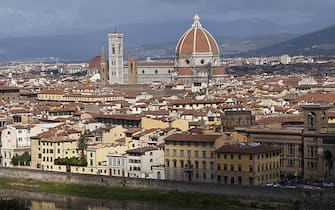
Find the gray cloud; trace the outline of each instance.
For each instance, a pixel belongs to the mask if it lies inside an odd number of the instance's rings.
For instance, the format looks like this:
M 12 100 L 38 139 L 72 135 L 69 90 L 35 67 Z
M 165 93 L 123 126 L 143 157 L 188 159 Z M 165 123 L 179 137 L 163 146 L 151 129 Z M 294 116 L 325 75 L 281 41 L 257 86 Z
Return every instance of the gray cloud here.
M 0 0 L 0 25 L 2 34 L 21 33 L 30 33 L 41 29 L 46 31 L 58 28 L 83 27 L 94 27 L 111 26 L 124 23 L 137 22 L 162 22 L 172 20 L 191 20 L 195 11 L 199 11 L 201 19 L 214 20 L 250 19 L 255 18 L 273 21 L 280 24 L 285 25 L 314 21 L 332 23 L 335 19 L 333 12 L 333 8 L 335 8 L 335 0 L 324 0 L 320 1 L 312 0 L 91 0 L 31 0 L 27 1 L 15 0 Z

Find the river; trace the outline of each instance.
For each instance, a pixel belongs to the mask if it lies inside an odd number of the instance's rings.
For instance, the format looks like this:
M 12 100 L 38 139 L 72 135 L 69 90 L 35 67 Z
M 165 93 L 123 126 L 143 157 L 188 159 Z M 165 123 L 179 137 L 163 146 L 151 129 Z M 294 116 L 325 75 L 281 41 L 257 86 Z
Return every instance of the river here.
M 12 189 L 6 189 L 0 188 L 0 209 L 3 210 L 7 209 L 16 210 L 110 210 L 108 209 L 117 210 L 186 210 L 190 210 L 195 208 L 186 207 L 182 207 L 175 205 L 167 203 L 157 202 L 141 201 L 123 200 L 113 200 L 99 199 L 75 196 L 55 194 L 51 193 L 30 192 Z

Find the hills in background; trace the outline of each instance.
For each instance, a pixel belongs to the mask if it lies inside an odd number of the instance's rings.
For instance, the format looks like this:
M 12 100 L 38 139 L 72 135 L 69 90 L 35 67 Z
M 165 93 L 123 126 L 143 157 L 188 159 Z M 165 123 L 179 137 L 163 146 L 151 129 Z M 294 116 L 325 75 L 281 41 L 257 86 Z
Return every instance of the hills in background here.
M 249 51 L 245 53 L 241 53 L 240 55 L 245 57 L 254 56 L 273 56 L 285 54 L 294 55 L 335 55 L 335 25 L 313 32 L 285 41 L 263 48 Z
M 107 50 L 107 34 L 116 30 L 121 31 L 125 34 L 125 57 L 134 56 L 142 59 L 148 57 L 157 57 L 162 58 L 174 56 L 174 48 L 179 38 L 191 25 L 192 21 L 179 21 L 177 22 L 153 23 L 134 23 L 121 25 L 116 28 L 112 27 L 98 29 L 94 28 L 82 29 L 84 28 L 72 29 L 66 29 L 53 32 L 53 34 L 65 34 L 63 35 L 50 35 L 45 32 L 41 32 L 40 36 L 3 38 L 0 39 L 0 61 L 16 60 L 26 58 L 56 57 L 71 60 L 80 60 L 87 61 L 99 53 L 103 45 Z M 329 28 L 305 35 L 300 37 L 297 33 L 305 33 L 306 27 L 300 26 L 294 26 L 284 27 L 270 21 L 267 21 L 254 19 L 254 20 L 212 21 L 202 21 L 203 26 L 215 36 L 220 46 L 223 57 L 236 56 L 273 55 L 277 53 L 282 54 L 294 54 L 323 52 L 332 53 L 335 31 L 334 27 Z M 300 50 L 309 48 L 317 50 Z M 321 26 L 316 24 L 315 28 Z

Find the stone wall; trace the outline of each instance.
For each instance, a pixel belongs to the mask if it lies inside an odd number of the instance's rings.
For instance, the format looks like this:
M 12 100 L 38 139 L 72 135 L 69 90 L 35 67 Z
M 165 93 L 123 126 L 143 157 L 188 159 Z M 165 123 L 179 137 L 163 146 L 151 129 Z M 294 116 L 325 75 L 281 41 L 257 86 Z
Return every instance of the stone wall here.
M 111 177 L 95 175 L 90 175 L 69 173 L 51 172 L 35 170 L 6 168 L 0 168 L 0 177 L 26 179 L 32 179 L 45 182 L 68 183 L 93 185 L 134 188 L 149 189 L 155 190 L 178 191 L 200 193 L 223 195 L 229 198 L 238 198 L 265 201 L 292 202 L 299 201 L 303 202 L 307 200 L 306 196 L 316 196 L 320 199 L 318 196 L 334 198 L 334 191 L 318 190 L 312 192 L 301 189 L 290 189 L 266 187 L 253 187 L 233 185 L 214 184 L 202 183 L 180 182 L 175 181 L 159 180 L 141 179 L 117 177 Z

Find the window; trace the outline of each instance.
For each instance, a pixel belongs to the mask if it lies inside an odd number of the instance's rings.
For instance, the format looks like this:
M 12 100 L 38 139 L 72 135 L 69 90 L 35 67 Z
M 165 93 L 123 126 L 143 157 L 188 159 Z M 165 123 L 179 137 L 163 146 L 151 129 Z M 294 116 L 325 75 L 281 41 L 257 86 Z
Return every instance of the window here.
M 155 70 L 155 74 L 158 74 L 158 70 Z
M 227 171 L 227 164 L 224 164 L 224 171 Z
M 195 161 L 195 169 L 198 169 L 199 167 L 199 162 L 197 161 Z
M 234 171 L 234 165 L 232 163 L 230 169 L 232 171 Z
M 217 164 L 217 170 L 220 171 L 221 169 L 221 165 L 219 164 Z
M 202 157 L 205 158 L 206 158 L 206 151 L 202 151 Z
M 249 160 L 253 160 L 253 156 L 251 154 L 249 157 Z
M 210 170 L 214 170 L 214 162 L 212 160 L 210 163 Z
M 294 160 L 290 160 L 289 158 L 288 163 L 287 167 L 288 166 L 289 167 L 293 167 L 294 165 Z
M 241 165 L 238 165 L 238 171 L 241 172 Z
M 175 169 L 177 166 L 177 162 L 174 158 L 173 163 Z
M 231 177 L 231 184 L 235 184 L 234 181 L 234 177 Z
M 206 169 L 206 161 L 204 161 L 202 162 L 203 168 L 205 171 Z
M 239 153 L 238 158 L 240 161 L 241 159 L 241 155 Z
M 198 158 L 198 151 L 195 151 L 195 158 Z
M 231 153 L 230 159 L 234 160 L 232 159 L 234 159 L 234 155 L 232 154 Z
M 210 154 L 210 158 L 213 159 L 214 157 L 214 152 L 211 151 Z
M 176 152 L 177 153 L 176 149 L 173 149 L 173 156 L 176 157 L 177 156 Z
M 242 183 L 242 177 L 239 176 L 238 179 L 238 184 L 241 185 Z
M 253 167 L 251 166 L 249 166 L 249 172 L 253 172 Z
M 166 149 L 165 152 L 166 156 L 169 156 L 169 149 Z
M 290 154 L 294 154 L 294 144 L 288 144 L 288 153 Z
M 224 159 L 227 159 L 227 155 L 225 153 L 224 155 Z
M 308 146 L 307 148 L 308 152 L 307 150 L 308 156 L 314 157 L 315 155 L 315 147 L 311 146 Z
M 180 156 L 183 157 L 184 157 L 184 150 L 180 150 Z
M 253 177 L 249 177 L 249 185 L 253 185 Z
M 184 160 L 180 160 L 180 164 L 181 168 L 184 168 Z
M 226 176 L 224 176 L 224 184 L 227 184 L 228 182 L 228 177 Z
M 188 155 L 188 158 L 192 157 L 191 156 L 191 150 L 189 150 L 187 151 Z

